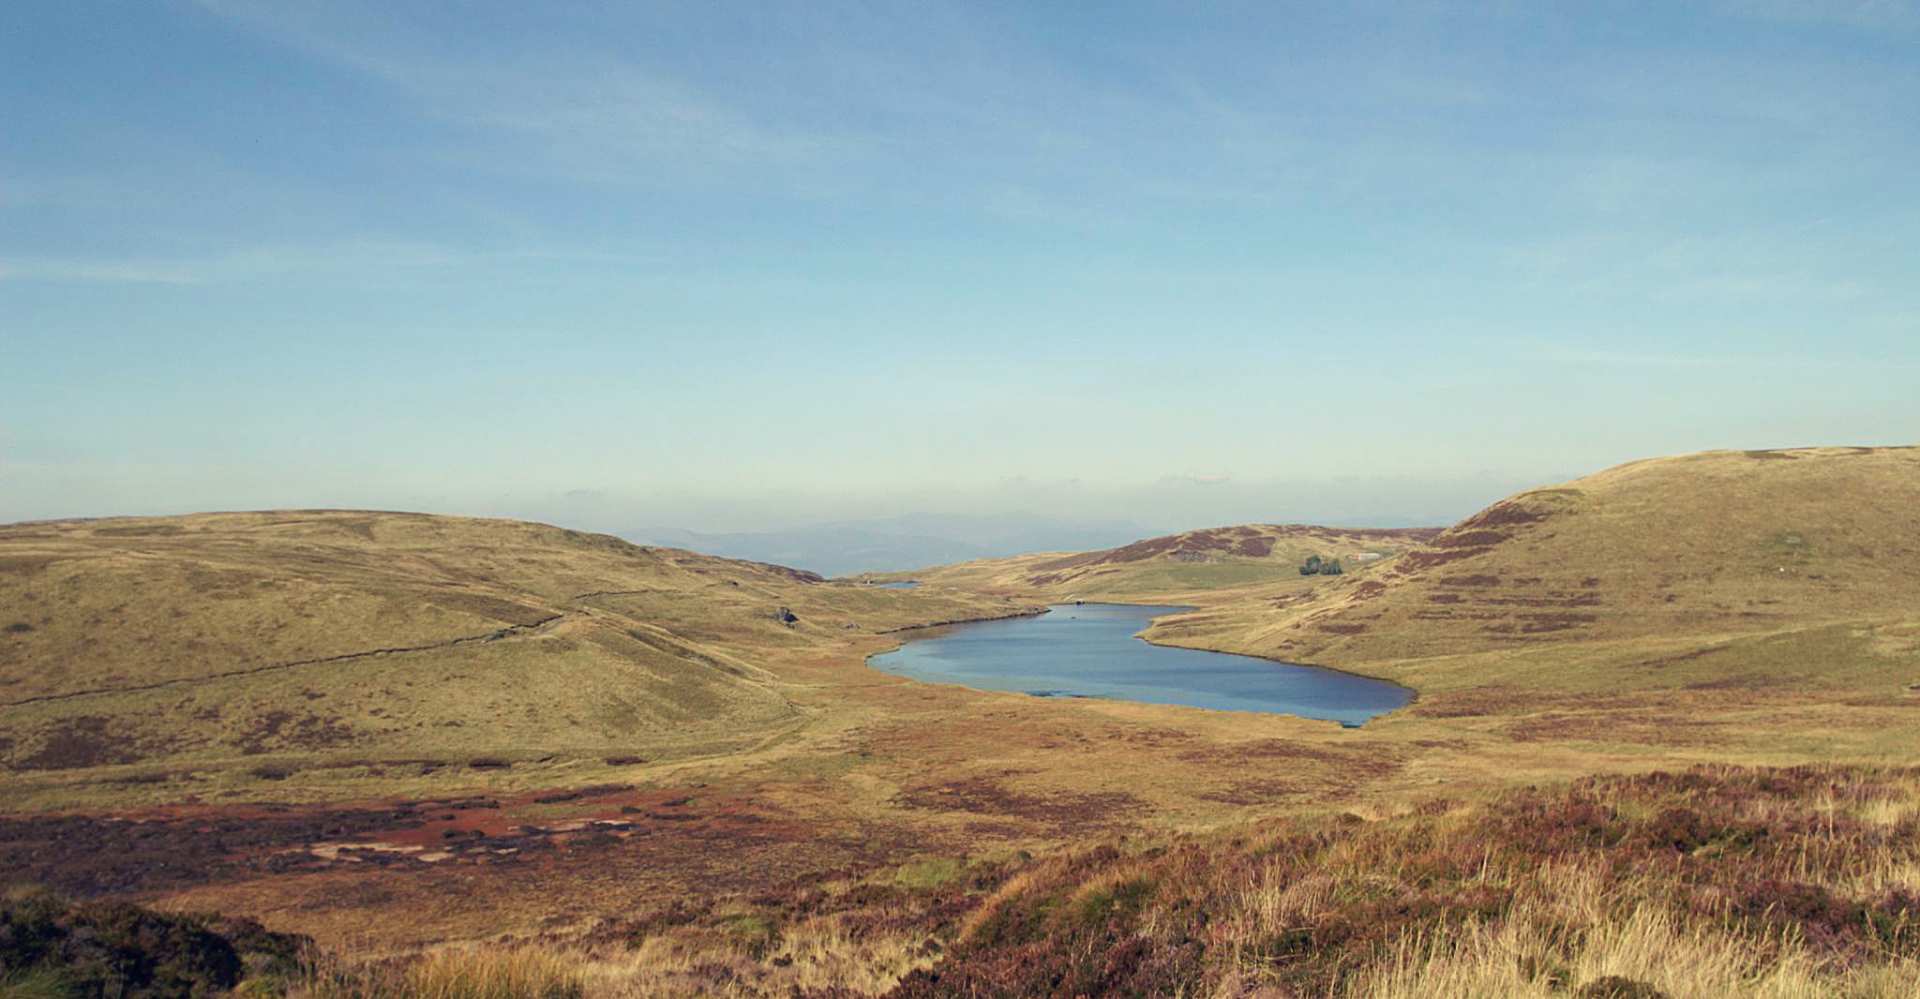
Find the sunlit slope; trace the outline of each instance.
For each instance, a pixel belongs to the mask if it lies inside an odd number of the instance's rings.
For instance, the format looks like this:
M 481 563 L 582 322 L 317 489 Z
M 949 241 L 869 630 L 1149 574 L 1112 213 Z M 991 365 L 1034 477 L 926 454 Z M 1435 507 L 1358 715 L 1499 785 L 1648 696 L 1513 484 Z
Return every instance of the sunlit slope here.
M 1418 681 L 1423 690 L 1497 683 L 1565 686 L 1836 683 L 1889 689 L 1902 676 L 1920 677 L 1920 448 L 1819 448 L 1783 451 L 1704 453 L 1630 463 L 1559 486 L 1519 494 L 1476 514 L 1370 576 L 1320 580 L 1310 594 L 1256 594 L 1166 622 L 1149 634 L 1157 640 L 1235 649 L 1279 658 L 1341 665 Z M 1600 668 L 1582 672 L 1560 668 L 1576 658 Z
M 708 752 L 748 744 L 798 717 L 769 661 L 856 633 L 980 614 L 979 600 L 829 584 L 810 574 L 519 522 L 386 513 L 302 511 L 28 524 L 0 527 L 0 758 L 16 771 L 44 771 L 156 760 L 331 752 L 522 753 L 562 750 L 662 753 Z
M 1299 589 L 1314 579 L 1300 575 L 1299 568 L 1311 556 L 1340 561 L 1349 574 L 1362 572 L 1436 535 L 1437 529 L 1351 529 L 1301 525 L 1254 524 L 1191 531 L 1143 540 L 1118 548 L 1082 553 L 1046 553 L 972 562 L 886 577 L 916 579 L 929 586 L 947 586 L 984 592 L 1031 594 L 1053 599 L 1154 600 L 1262 584 L 1282 584 Z

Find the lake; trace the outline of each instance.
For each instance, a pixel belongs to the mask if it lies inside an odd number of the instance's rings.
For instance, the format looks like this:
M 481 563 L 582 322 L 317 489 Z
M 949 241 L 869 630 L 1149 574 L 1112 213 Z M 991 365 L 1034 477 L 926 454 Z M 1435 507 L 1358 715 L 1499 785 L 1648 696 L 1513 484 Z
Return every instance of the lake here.
M 910 634 L 902 648 L 870 657 L 873 667 L 918 680 L 1044 696 L 1092 697 L 1227 710 L 1279 713 L 1335 721 L 1350 727 L 1409 703 L 1414 693 L 1406 687 L 1322 668 L 1281 663 L 1254 657 L 1154 645 L 1134 637 L 1155 617 L 1193 609 L 1189 607 L 1091 604 L 1053 606 L 1044 615 L 939 627 Z

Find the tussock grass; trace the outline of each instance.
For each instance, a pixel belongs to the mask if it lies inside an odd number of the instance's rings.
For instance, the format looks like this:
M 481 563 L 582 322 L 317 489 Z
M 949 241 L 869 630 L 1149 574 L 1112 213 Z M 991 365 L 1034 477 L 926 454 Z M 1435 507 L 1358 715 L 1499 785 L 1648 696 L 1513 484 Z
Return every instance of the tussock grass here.
M 1599 778 L 1381 811 L 1374 819 L 1344 813 L 1276 820 L 1208 833 L 1110 842 L 1009 867 L 977 863 L 935 879 L 880 877 L 693 910 L 676 907 L 563 944 L 440 950 L 412 960 L 335 964 L 313 974 L 307 996 L 559 997 L 883 995 L 912 999 L 957 995 L 1341 996 L 1350 999 L 1422 999 L 1574 996 L 1578 999 L 1751 997 L 1889 999 L 1910 994 L 1920 963 L 1920 770 L 1833 766 L 1780 769 L 1701 767 L 1682 772 Z
M 506 947 L 464 947 L 439 949 L 411 959 L 357 963 L 338 957 L 320 960 L 293 994 L 311 999 L 578 999 L 584 995 L 585 974 L 579 956 L 560 949 L 526 945 Z
M 1027 994 L 1339 995 L 1365 999 L 1574 995 L 1652 997 L 1909 995 L 1920 965 L 1920 895 L 1912 880 L 1920 854 L 1920 771 L 1809 767 L 1780 770 L 1721 768 L 1584 780 L 1557 790 L 1519 789 L 1476 804 L 1420 808 L 1372 821 L 1348 814 L 1182 839 L 1131 853 L 1110 845 L 1042 861 L 1004 884 L 962 923 L 950 959 L 904 980 L 900 995 Z M 1127 904 L 1089 902 L 1119 897 L 1123 887 L 1136 893 Z

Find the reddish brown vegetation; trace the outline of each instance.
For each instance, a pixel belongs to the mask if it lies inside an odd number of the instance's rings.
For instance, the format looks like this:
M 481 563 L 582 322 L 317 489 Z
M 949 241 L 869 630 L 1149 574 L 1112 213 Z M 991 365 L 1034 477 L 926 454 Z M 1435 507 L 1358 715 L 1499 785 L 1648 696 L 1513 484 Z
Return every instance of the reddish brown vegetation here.
M 1161 556 L 1202 558 L 1211 553 L 1254 558 L 1271 556 L 1276 537 L 1312 537 L 1330 539 L 1375 539 L 1391 542 L 1428 542 L 1442 534 L 1440 528 L 1378 529 L 1323 528 L 1306 525 L 1263 525 L 1214 528 L 1143 540 L 1112 549 L 1069 556 L 1039 564 L 1036 568 L 1050 573 L 1032 577 L 1034 585 L 1046 585 L 1060 580 L 1059 571 L 1143 561 Z
M 1485 547 L 1449 549 L 1429 548 L 1410 552 L 1400 558 L 1394 567 L 1396 574 L 1406 575 L 1484 554 L 1492 549 Z
M 127 739 L 109 730 L 112 720 L 101 716 L 78 716 L 60 721 L 45 737 L 42 747 L 32 755 L 13 763 L 16 768 L 26 770 L 73 769 L 135 762 L 144 755 L 140 748 Z
M 1550 517 L 1552 512 L 1535 508 L 1525 504 L 1528 497 L 1536 494 L 1524 494 L 1495 504 L 1456 525 L 1445 533 L 1450 534 L 1474 530 L 1517 527 L 1537 523 Z
M 637 790 L 625 785 L 604 785 L 506 800 L 484 797 L 404 802 L 370 808 L 307 808 L 281 805 L 217 808 L 173 808 L 128 818 L 79 815 L 0 818 L 0 865 L 21 879 L 85 897 L 145 894 L 269 875 L 381 868 L 425 868 L 439 862 L 460 865 L 523 865 L 556 848 L 613 844 L 671 830 L 675 835 L 748 841 L 789 831 L 762 815 L 725 800 L 689 809 L 690 797 L 668 790 Z M 580 803 L 579 818 L 568 821 L 522 819 L 525 806 Z
M 1358 602 L 1370 600 L 1387 591 L 1387 586 L 1375 580 L 1366 580 L 1356 586 L 1350 596 L 1351 601 Z
M 1847 890 L 1807 879 L 1891 852 L 1910 857 L 1920 821 L 1912 816 L 1888 827 L 1820 809 L 1820 801 L 1905 797 L 1891 782 L 1910 781 L 1920 772 L 1698 769 L 1677 774 L 1591 779 L 1554 791 L 1521 789 L 1463 815 L 1447 802 L 1400 819 L 1371 823 L 1353 817 L 1284 823 L 1249 839 L 1186 840 L 1134 854 L 1107 846 L 1045 863 L 1002 891 L 973 920 L 947 958 L 930 970 L 914 973 L 894 993 L 901 998 L 955 995 L 1195 995 L 1251 963 L 1280 994 L 1329 995 L 1392 958 L 1399 941 L 1461 931 L 1468 923 L 1497 924 L 1510 913 L 1531 876 L 1549 865 L 1577 864 L 1594 871 L 1602 885 L 1628 885 L 1636 904 L 1662 906 L 1682 920 L 1744 942 L 1758 953 L 1801 939 L 1819 959 L 1843 968 L 1861 962 L 1920 958 L 1920 898 L 1902 889 Z M 1319 902 L 1275 924 L 1247 922 L 1234 935 L 1217 931 L 1223 920 L 1246 919 L 1249 887 L 1332 881 Z M 1581 984 L 1545 964 L 1531 972 L 1579 995 L 1629 994 L 1605 977 Z M 1571 924 L 1560 929 L 1572 945 L 1588 927 Z
M 1500 531 L 1484 530 L 1454 530 L 1442 535 L 1431 543 L 1432 547 L 1444 549 L 1478 547 L 1489 547 L 1511 539 L 1511 535 Z
M 238 738 L 237 745 L 247 755 L 257 755 L 277 749 L 323 749 L 350 743 L 354 736 L 353 729 L 338 719 L 312 715 L 296 716 L 284 710 L 273 710 L 254 719 L 249 729 Z
M 906 807 L 938 811 L 958 811 L 990 816 L 1022 818 L 1055 826 L 1068 825 L 1082 827 L 1106 824 L 1126 813 L 1139 816 L 1146 807 L 1143 801 L 1123 792 L 1027 794 L 1007 788 L 1003 783 L 983 776 L 961 780 L 923 786 L 903 792 L 897 800 Z

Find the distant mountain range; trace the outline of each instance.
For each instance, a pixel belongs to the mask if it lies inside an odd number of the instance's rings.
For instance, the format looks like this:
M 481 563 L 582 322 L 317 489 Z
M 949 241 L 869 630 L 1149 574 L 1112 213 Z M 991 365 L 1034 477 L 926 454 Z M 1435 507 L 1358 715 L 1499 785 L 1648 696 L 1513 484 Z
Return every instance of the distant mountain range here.
M 838 576 L 867 572 L 892 572 L 1041 551 L 1082 551 L 1119 546 L 1160 531 L 1129 522 L 1072 521 L 1020 516 L 974 516 L 911 514 L 890 518 L 836 522 L 763 532 L 709 533 L 658 527 L 619 532 L 624 537 L 638 543 L 686 548 L 706 554 L 768 562 Z

